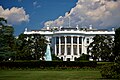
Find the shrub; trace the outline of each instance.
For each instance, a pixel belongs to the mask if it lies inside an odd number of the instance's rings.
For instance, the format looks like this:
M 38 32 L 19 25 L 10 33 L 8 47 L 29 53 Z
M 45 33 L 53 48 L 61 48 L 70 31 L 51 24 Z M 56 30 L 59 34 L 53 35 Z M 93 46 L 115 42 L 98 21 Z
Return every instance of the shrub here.
M 89 61 L 89 57 L 91 56 L 85 54 L 81 54 L 83 55 L 75 60 L 77 61 L 81 61 L 82 60 Z
M 100 73 L 101 71 L 101 74 L 103 78 L 112 79 L 120 79 L 120 64 L 116 63 L 112 64 L 107 64 L 102 67 Z
M 61 59 L 56 56 L 54 55 L 56 54 L 52 54 L 52 60 L 55 61 L 63 61 Z
M 6 67 L 7 68 L 52 68 L 50 67 L 55 68 L 60 68 L 58 67 L 67 68 L 65 67 L 70 68 L 76 68 L 74 67 L 81 68 L 86 67 L 95 68 L 97 64 L 96 62 L 74 62 L 60 61 L 29 61 L 25 62 L 0 62 L 0 68 Z

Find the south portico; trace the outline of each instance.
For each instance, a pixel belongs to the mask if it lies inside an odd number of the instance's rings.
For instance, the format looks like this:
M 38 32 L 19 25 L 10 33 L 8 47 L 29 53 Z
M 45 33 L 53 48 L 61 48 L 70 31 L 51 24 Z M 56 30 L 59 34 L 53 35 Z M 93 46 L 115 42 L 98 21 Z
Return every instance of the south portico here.
M 78 35 L 76 35 L 72 34 L 74 35 L 70 34 L 69 35 L 67 34 L 62 35 L 64 34 L 59 35 L 61 34 L 57 35 L 54 36 L 55 41 L 54 46 L 54 51 L 55 55 L 64 61 L 75 61 L 75 59 L 79 58 L 82 54 L 82 52 L 83 54 L 85 50 L 86 51 L 84 46 L 85 38 L 85 37 L 81 35 L 82 36 Z

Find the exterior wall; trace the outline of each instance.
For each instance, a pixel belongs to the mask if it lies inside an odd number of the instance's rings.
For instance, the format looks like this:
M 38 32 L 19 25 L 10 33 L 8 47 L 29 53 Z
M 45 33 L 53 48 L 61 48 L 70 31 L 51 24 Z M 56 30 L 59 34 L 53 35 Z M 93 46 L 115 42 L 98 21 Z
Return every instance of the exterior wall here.
M 98 31 L 90 30 L 91 31 L 87 30 L 89 31 L 85 30 L 81 30 L 77 29 L 78 30 L 71 29 L 67 30 L 63 30 L 59 29 L 61 30 L 50 31 L 52 30 L 48 31 L 29 31 L 25 30 L 24 34 L 36 34 L 45 35 L 47 40 L 50 41 L 51 41 L 51 45 L 53 49 L 53 53 L 58 57 L 62 59 L 64 61 L 75 61 L 75 59 L 79 57 L 84 53 L 84 54 L 88 54 L 87 52 L 87 48 L 92 41 L 93 41 L 93 38 L 96 34 L 105 35 L 103 34 L 108 35 L 114 36 L 115 32 L 113 31 L 100 31 L 96 30 Z M 89 55 L 91 55 L 90 52 Z

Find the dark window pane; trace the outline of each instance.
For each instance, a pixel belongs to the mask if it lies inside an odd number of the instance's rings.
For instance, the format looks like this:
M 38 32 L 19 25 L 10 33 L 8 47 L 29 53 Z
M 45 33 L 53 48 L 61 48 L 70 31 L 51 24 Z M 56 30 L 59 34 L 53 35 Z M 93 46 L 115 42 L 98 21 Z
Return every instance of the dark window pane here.
M 61 37 L 61 43 L 64 44 L 65 42 L 65 38 L 63 37 Z
M 56 44 L 59 44 L 59 37 L 56 37 Z
M 67 46 L 67 55 L 71 55 L 71 46 Z
M 83 38 L 79 37 L 79 44 L 82 44 L 82 39 Z
M 77 45 L 77 37 L 73 37 L 73 43 L 76 43 Z
M 67 43 L 71 43 L 71 37 L 69 35 L 67 38 Z

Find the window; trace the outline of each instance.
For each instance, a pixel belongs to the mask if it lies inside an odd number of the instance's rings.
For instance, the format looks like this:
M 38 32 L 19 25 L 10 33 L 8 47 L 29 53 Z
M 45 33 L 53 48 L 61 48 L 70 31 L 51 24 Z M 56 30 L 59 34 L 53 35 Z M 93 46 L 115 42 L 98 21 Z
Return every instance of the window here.
M 71 37 L 69 35 L 67 38 L 67 43 L 71 43 Z
M 61 43 L 64 44 L 65 43 L 65 39 L 62 35 L 61 39 Z
M 73 37 L 73 43 L 76 43 L 77 45 L 77 37 Z
M 81 48 L 82 48 L 80 44 L 79 46 L 79 54 L 81 54 Z
M 74 55 L 77 55 L 77 46 L 75 44 L 73 47 Z
M 71 46 L 69 44 L 67 47 L 67 55 L 71 55 Z
M 57 56 L 59 52 L 59 46 L 57 44 L 56 48 L 57 46 Z
M 70 58 L 67 58 L 67 61 L 70 61 Z
M 61 55 L 64 55 L 64 47 L 66 46 L 62 45 L 61 46 Z
M 82 39 L 83 38 L 79 37 L 79 44 L 82 44 Z
M 59 37 L 56 37 L 56 44 L 59 44 Z

